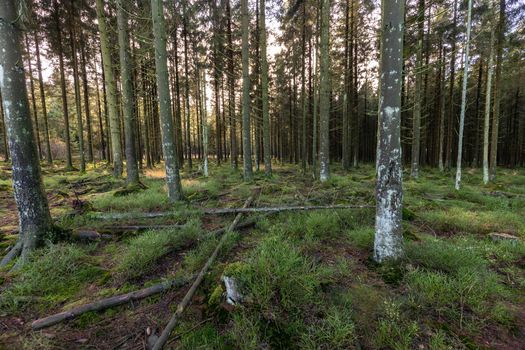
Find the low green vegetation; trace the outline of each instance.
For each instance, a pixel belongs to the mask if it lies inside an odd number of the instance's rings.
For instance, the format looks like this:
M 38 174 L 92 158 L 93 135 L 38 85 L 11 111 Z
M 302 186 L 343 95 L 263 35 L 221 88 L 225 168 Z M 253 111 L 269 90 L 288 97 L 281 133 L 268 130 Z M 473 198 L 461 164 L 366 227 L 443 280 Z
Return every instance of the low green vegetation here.
M 480 348 L 495 343 L 516 346 L 524 341 L 522 336 L 525 278 L 523 262 L 525 258 L 525 208 L 522 188 L 525 177 L 521 172 L 502 170 L 496 184 L 482 187 L 480 173 L 467 171 L 462 191 L 453 191 L 452 176 L 428 169 L 417 181 L 407 180 L 405 186 L 404 230 L 406 254 L 399 264 L 375 264 L 372 258 L 374 239 L 374 209 L 326 210 L 259 215 L 253 228 L 228 234 L 217 262 L 211 267 L 175 332 L 173 343 L 183 349 L 379 349 L 457 349 Z M 204 216 L 197 207 L 238 207 L 257 190 L 254 206 L 277 205 L 374 204 L 374 168 L 365 165 L 345 176 L 336 166 L 331 180 L 320 185 L 294 167 L 277 165 L 271 180 L 257 173 L 252 183 L 239 183 L 243 175 L 227 166 L 210 168 L 211 177 L 205 178 L 198 174 L 183 174 L 186 203 L 168 204 L 163 181 L 158 176 L 159 168 L 143 179 L 146 189 L 119 196 L 113 195 L 123 184 L 114 181 L 110 188 L 88 191 L 81 199 L 91 204 L 91 209 L 82 214 L 61 217 L 59 223 L 69 229 L 84 228 L 99 229 L 113 225 L 159 225 L 175 223 L 185 227 L 125 233 L 114 232 L 111 240 L 88 244 L 75 242 L 51 245 L 37 252 L 22 270 L 15 272 L 0 271 L 0 312 L 11 317 L 22 317 L 27 310 L 42 316 L 101 298 L 132 291 L 172 278 L 195 276 L 209 258 L 221 237 L 207 233 L 232 222 L 233 216 Z M 65 326 L 67 330 L 105 334 L 102 325 L 111 320 L 126 320 L 125 327 L 134 327 L 144 315 L 157 321 L 157 327 L 164 328 L 169 310 L 173 311 L 187 289 L 182 288 L 144 300 L 136 305 L 87 314 Z M 105 181 L 104 169 L 79 177 L 74 175 L 45 177 L 54 192 L 67 184 Z M 21 346 L 42 348 L 67 347 L 69 340 L 26 337 Z M 222 276 L 233 278 L 243 297 L 239 305 L 227 305 Z M 90 211 L 131 213 L 130 218 L 122 220 L 95 220 Z M 132 218 L 137 212 L 172 211 L 170 218 L 142 219 Z M 489 233 L 514 234 L 514 240 L 493 240 Z M 0 242 L 4 247 L 13 242 L 15 235 L 9 235 Z M 0 341 L 17 336 L 6 334 Z
M 66 301 L 75 296 L 81 289 L 83 285 L 95 282 L 104 275 L 102 270 L 90 254 L 94 252 L 94 246 L 81 247 L 71 244 L 58 244 L 49 246 L 34 253 L 22 269 L 11 276 L 12 280 L 1 292 L 0 308 L 12 312 L 20 311 L 30 307 L 46 308 Z
M 115 254 L 116 264 L 115 269 L 117 273 L 126 279 L 135 278 L 148 273 L 156 267 L 160 259 L 170 253 L 179 250 L 196 242 L 198 238 L 202 235 L 200 225 L 195 221 L 191 221 L 182 228 L 175 228 L 171 229 L 147 231 L 139 235 L 128 240 L 117 254 Z

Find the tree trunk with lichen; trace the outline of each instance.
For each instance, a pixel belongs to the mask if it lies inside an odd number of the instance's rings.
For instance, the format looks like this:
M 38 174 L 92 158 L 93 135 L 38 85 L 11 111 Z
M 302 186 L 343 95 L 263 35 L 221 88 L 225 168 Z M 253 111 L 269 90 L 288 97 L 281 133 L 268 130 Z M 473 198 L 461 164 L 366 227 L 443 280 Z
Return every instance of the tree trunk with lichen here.
M 489 167 L 489 143 L 490 123 L 492 88 L 492 82 L 494 67 L 494 54 L 495 28 L 492 22 L 494 19 L 494 15 L 493 0 L 488 0 L 489 7 L 490 25 L 491 29 L 490 38 L 490 49 L 487 73 L 486 91 L 485 98 L 484 123 L 483 134 L 483 181 L 486 186 L 490 180 Z
M 124 116 L 125 140 L 126 164 L 126 177 L 128 185 L 138 184 L 139 180 L 139 174 L 135 146 L 135 119 L 134 106 L 135 102 L 132 81 L 131 63 L 128 27 L 128 12 L 125 1 L 119 0 L 117 6 L 118 39 L 119 43 L 119 52 L 122 88 L 122 101 Z
M 242 23 L 241 27 L 242 33 L 242 69 L 243 77 L 242 81 L 243 89 L 242 98 L 243 146 L 243 159 L 244 181 L 251 181 L 253 177 L 252 168 L 251 134 L 250 117 L 250 88 L 249 65 L 249 16 L 247 0 L 241 0 L 241 11 Z
M 155 55 L 156 76 L 158 91 L 158 98 L 161 124 L 162 150 L 165 163 L 166 173 L 166 178 L 169 200 L 174 201 L 181 200 L 183 196 L 182 191 L 179 170 L 178 157 L 176 153 L 174 139 L 173 120 L 171 112 L 171 103 L 169 85 L 169 80 L 167 62 L 166 37 L 166 28 L 163 10 L 162 0 L 151 0 L 151 5 L 153 24 Z
M 100 35 L 100 41 L 102 56 L 102 60 L 104 68 L 104 84 L 107 94 L 107 109 L 109 120 L 113 166 L 113 175 L 118 178 L 122 176 L 123 170 L 123 166 L 120 129 L 119 115 L 118 110 L 116 84 L 112 64 L 108 30 L 104 7 L 104 0 L 96 0 L 96 10 Z
M 417 179 L 419 175 L 420 143 L 421 139 L 420 135 L 421 123 L 422 98 L 423 82 L 423 51 L 424 29 L 424 20 L 425 0 L 418 0 L 418 38 L 417 55 L 416 72 L 415 91 L 412 130 L 411 168 L 411 177 Z
M 320 110 L 319 117 L 320 124 L 319 131 L 319 138 L 320 142 L 319 153 L 319 157 L 320 173 L 319 178 L 321 182 L 327 181 L 329 177 L 329 129 L 330 107 L 330 96 L 329 67 L 330 63 L 329 50 L 329 20 L 330 0 L 321 0 L 320 43 L 320 89 L 319 106 Z
M 21 36 L 21 30 L 17 21 L 19 17 L 15 0 L 0 1 L 0 88 L 3 94 L 3 107 L 12 163 L 12 173 L 14 194 L 17 205 L 19 217 L 20 235 L 19 239 L 23 246 L 21 264 L 28 257 L 29 253 L 42 243 L 44 235 L 52 229 L 52 222 L 44 189 L 38 155 L 30 113 L 24 73 L 20 42 Z
M 271 159 L 272 157 L 271 153 L 270 134 L 269 108 L 268 85 L 268 73 L 267 50 L 265 10 L 265 0 L 260 0 L 260 15 L 259 19 L 260 23 L 260 40 L 259 40 L 261 60 L 261 79 L 262 107 L 263 129 L 263 148 L 265 172 L 266 177 L 272 175 Z
M 458 140 L 458 148 L 456 173 L 455 188 L 456 190 L 460 190 L 461 180 L 462 156 L 463 150 L 463 139 L 466 109 L 467 87 L 468 78 L 469 62 L 470 37 L 471 33 L 471 20 L 472 4 L 472 0 L 468 0 L 468 4 L 467 27 L 466 42 L 465 46 L 464 63 L 464 68 L 462 90 L 461 110 L 460 115 L 460 120 Z
M 64 60 L 64 56 L 62 42 L 62 36 L 61 25 L 58 10 L 58 5 L 56 0 L 54 4 L 55 10 L 54 17 L 55 25 L 55 29 L 57 33 L 57 39 L 59 61 L 61 93 L 63 113 L 64 123 L 64 132 L 66 147 L 66 169 L 70 171 L 73 167 L 71 149 L 69 121 L 69 114 L 67 98 L 66 87 Z
M 501 91 L 502 90 L 501 83 L 502 59 L 503 51 L 505 24 L 505 0 L 500 0 L 499 19 L 497 30 L 496 57 L 495 77 L 494 84 L 493 118 L 492 123 L 490 156 L 489 169 L 490 181 L 494 181 L 496 176 L 498 146 L 499 138 L 499 123 L 500 113 Z
M 377 164 L 376 213 L 374 252 L 374 259 L 378 262 L 398 259 L 402 254 L 402 201 L 403 197 L 402 184 L 402 164 L 400 135 L 401 119 L 401 87 L 402 75 L 404 16 L 404 1 L 383 1 L 382 8 L 382 20 L 380 86 L 381 95 L 379 108 Z
M 39 87 L 43 118 L 44 130 L 44 136 L 46 147 L 46 160 L 49 165 L 52 164 L 52 158 L 50 142 L 47 109 L 42 73 L 42 69 L 40 55 L 40 47 L 39 42 L 38 33 L 39 32 L 35 31 L 34 36 L 36 55 L 37 65 L 37 69 L 39 80 Z

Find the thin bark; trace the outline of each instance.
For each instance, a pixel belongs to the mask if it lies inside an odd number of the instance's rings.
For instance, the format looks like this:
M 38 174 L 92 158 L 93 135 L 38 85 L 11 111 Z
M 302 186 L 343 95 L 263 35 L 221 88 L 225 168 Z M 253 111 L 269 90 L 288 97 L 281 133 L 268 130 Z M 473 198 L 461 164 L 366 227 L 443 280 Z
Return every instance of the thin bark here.
M 73 168 L 72 159 L 71 149 L 68 105 L 67 99 L 64 61 L 64 57 L 62 42 L 62 33 L 61 24 L 58 11 L 59 7 L 57 1 L 55 0 L 54 5 L 55 10 L 54 14 L 55 28 L 57 35 L 58 40 L 57 40 L 59 60 L 60 76 L 61 93 L 63 113 L 64 123 L 64 129 L 66 148 L 66 170 L 70 170 Z
M 166 39 L 166 28 L 162 0 L 151 0 L 155 53 L 155 61 L 159 103 L 160 107 L 160 118 L 162 125 L 161 131 L 162 141 L 162 149 L 166 170 L 166 180 L 168 188 L 168 196 L 171 201 L 176 201 L 181 200 L 183 196 L 179 171 L 178 157 L 176 153 L 174 142 L 173 123 L 173 119 L 171 113 L 171 104 L 169 86 L 169 80 L 167 62 Z
M 486 186 L 490 179 L 489 166 L 489 137 L 492 91 L 492 81 L 494 69 L 494 56 L 495 52 L 494 48 L 495 36 L 495 27 L 493 23 L 494 19 L 494 15 L 493 0 L 488 0 L 489 8 L 490 25 L 491 31 L 490 35 L 489 50 L 490 50 L 487 74 L 485 101 L 484 121 L 483 140 L 483 181 Z
M 321 32 L 320 39 L 320 110 L 320 128 L 319 132 L 320 142 L 319 156 L 320 172 L 319 178 L 321 182 L 327 181 L 330 175 L 329 168 L 329 147 L 330 149 L 329 134 L 330 104 L 330 86 L 329 67 L 330 63 L 329 50 L 329 20 L 330 0 L 321 0 L 321 21 L 320 28 Z
M 471 31 L 471 20 L 472 4 L 472 0 L 468 0 L 467 30 L 464 59 L 464 68 L 463 79 L 462 94 L 461 107 L 460 120 L 458 140 L 458 149 L 456 171 L 455 189 L 459 191 L 461 184 L 461 170 L 462 164 L 463 142 L 463 138 L 465 119 L 466 105 L 469 62 L 470 39 Z
M 94 160 L 93 139 L 92 123 L 90 106 L 89 91 L 89 86 L 87 74 L 87 64 L 85 43 L 83 31 L 81 29 L 80 37 L 81 69 L 82 78 L 83 86 L 83 90 L 84 106 L 86 118 L 87 140 L 87 161 L 93 164 Z
M 419 175 L 419 164 L 421 140 L 420 133 L 421 135 L 421 121 L 422 99 L 423 69 L 423 51 L 424 29 L 424 18 L 425 0 L 418 0 L 418 42 L 416 64 L 415 100 L 413 113 L 411 161 L 411 177 L 417 179 Z
M 96 9 L 100 36 L 100 40 L 104 70 L 105 88 L 107 92 L 107 113 L 110 125 L 111 143 L 113 166 L 113 173 L 114 177 L 119 178 L 122 176 L 123 168 L 120 123 L 117 100 L 117 89 L 112 64 L 112 54 L 110 48 L 109 35 L 104 8 L 104 0 L 96 0 Z
M 44 122 L 44 138 L 46 146 L 46 160 L 49 165 L 52 164 L 52 158 L 50 142 L 48 121 L 46 99 L 45 95 L 44 84 L 42 74 L 42 68 L 40 54 L 40 49 L 38 33 L 36 30 L 34 34 L 35 47 L 37 63 L 37 69 L 39 80 L 39 86 L 42 111 Z
M 40 130 L 38 116 L 38 112 L 36 106 L 36 100 L 33 74 L 31 58 L 29 51 L 30 50 L 29 41 L 27 34 L 25 36 L 26 49 L 27 53 L 28 69 L 30 83 L 31 99 L 31 105 L 34 118 L 34 122 L 36 141 L 37 146 L 38 150 L 39 159 L 42 160 L 43 156 L 41 148 L 40 134 Z
M 259 8 L 260 18 L 259 16 L 260 24 L 259 23 L 260 31 L 260 37 L 259 42 L 260 46 L 261 68 L 262 117 L 263 121 L 263 149 L 264 157 L 265 175 L 269 178 L 272 174 L 271 157 L 272 159 L 271 150 L 271 136 L 270 131 L 268 85 L 268 72 L 267 51 L 266 28 L 265 14 L 266 10 L 265 5 L 265 0 L 259 0 L 260 10 Z
M 244 181 L 250 181 L 253 179 L 252 162 L 251 137 L 250 104 L 250 88 L 249 65 L 249 16 L 247 0 L 241 0 L 241 11 L 242 23 L 241 27 L 242 33 L 242 66 L 243 80 L 242 109 L 243 131 L 243 159 Z
M 3 103 L 2 92 L 0 88 L 0 119 L 2 123 L 2 137 L 4 152 L 4 160 L 5 162 L 9 161 L 9 152 L 7 138 L 7 127 L 5 121 L 5 117 L 3 107 Z
M 84 173 L 86 168 L 84 146 L 84 139 L 83 122 L 81 108 L 81 101 L 79 77 L 77 53 L 76 40 L 76 36 L 75 25 L 73 21 L 73 15 L 75 17 L 73 1 L 70 4 L 70 9 L 68 21 L 69 27 L 70 45 L 72 57 L 73 69 L 73 75 L 75 98 L 75 102 L 77 122 L 77 134 L 79 142 L 80 166 L 80 172 Z
M 503 51 L 505 24 L 505 0 L 500 0 L 499 17 L 497 32 L 496 55 L 496 62 L 495 73 L 494 90 L 493 113 L 490 155 L 489 170 L 490 180 L 494 182 L 496 175 L 499 134 L 500 105 L 502 85 L 501 83 L 502 57 Z
M 139 183 L 139 173 L 135 145 L 135 115 L 134 110 L 135 100 L 132 81 L 132 76 L 130 50 L 129 38 L 128 19 L 126 2 L 122 0 L 118 0 L 117 7 L 118 38 L 119 44 L 119 51 L 122 89 L 122 102 L 124 115 L 125 135 L 126 169 L 126 179 L 128 185 L 133 185 Z

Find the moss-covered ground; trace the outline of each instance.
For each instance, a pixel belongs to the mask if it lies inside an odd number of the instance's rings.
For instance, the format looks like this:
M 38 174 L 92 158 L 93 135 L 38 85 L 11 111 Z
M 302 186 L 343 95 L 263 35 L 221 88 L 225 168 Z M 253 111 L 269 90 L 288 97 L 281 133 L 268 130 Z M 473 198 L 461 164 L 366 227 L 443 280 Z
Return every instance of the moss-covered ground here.
M 227 242 L 172 335 L 169 346 L 187 349 L 521 349 L 525 341 L 525 170 L 499 169 L 496 182 L 483 187 L 480 170 L 465 170 L 462 190 L 454 191 L 452 173 L 441 173 L 434 169 L 423 169 L 419 180 L 404 179 L 404 219 L 405 257 L 397 265 L 373 263 L 374 209 L 325 210 L 264 215 L 258 213 L 255 227 L 228 234 Z M 146 343 L 146 329 L 161 331 L 189 286 L 98 313 L 87 313 L 74 320 L 36 332 L 29 329 L 32 320 L 102 298 L 135 290 L 175 277 L 191 276 L 201 268 L 220 238 L 207 233 L 231 223 L 233 215 L 204 215 L 198 208 L 240 207 L 251 194 L 258 193 L 252 206 L 355 204 L 374 205 L 374 170 L 372 165 L 364 165 L 345 173 L 335 166 L 331 180 L 321 185 L 294 165 L 277 165 L 272 179 L 257 172 L 253 183 L 243 183 L 241 172 L 226 165 L 211 167 L 209 179 L 194 171 L 183 171 L 184 203 L 170 204 L 167 199 L 162 167 L 144 171 L 142 179 L 146 189 L 117 196 L 125 182 L 112 179 L 109 170 L 102 166 L 91 168 L 83 175 L 73 172 L 64 173 L 60 168 L 44 168 L 44 179 L 52 213 L 58 225 L 68 230 L 88 229 L 112 234 L 110 239 L 86 243 L 72 239 L 57 243 L 50 240 L 20 271 L 0 270 L 0 349 L 56 349 L 85 348 L 108 349 L 142 349 Z M 2 254 L 17 238 L 16 211 L 10 188 L 9 164 L 0 164 L 0 250 Z M 171 217 L 151 219 L 134 218 L 106 221 L 94 218 L 93 212 L 135 212 L 172 211 Z M 226 303 L 221 276 L 233 277 L 243 295 L 243 301 L 234 307 Z M 108 232 L 108 225 L 164 225 L 168 223 L 183 226 L 127 232 Z M 490 233 L 504 233 L 515 236 L 518 240 L 492 240 Z

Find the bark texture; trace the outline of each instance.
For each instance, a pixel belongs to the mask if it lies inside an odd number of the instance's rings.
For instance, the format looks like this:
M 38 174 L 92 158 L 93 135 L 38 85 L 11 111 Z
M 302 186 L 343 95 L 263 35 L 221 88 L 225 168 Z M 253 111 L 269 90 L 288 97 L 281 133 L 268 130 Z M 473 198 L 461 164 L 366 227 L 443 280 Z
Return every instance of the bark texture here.
M 156 77 L 157 81 L 158 98 L 160 114 L 162 142 L 162 150 L 164 158 L 166 171 L 166 178 L 169 200 L 174 201 L 181 200 L 183 196 L 182 191 L 179 170 L 178 158 L 176 152 L 174 140 L 173 120 L 171 110 L 171 103 L 169 85 L 169 80 L 167 62 L 166 39 L 166 28 L 162 0 L 151 0 L 155 54 Z
M 22 255 L 22 264 L 30 252 L 42 243 L 43 236 L 52 229 L 52 222 L 42 180 L 38 154 L 30 113 L 20 44 L 21 30 L 19 26 L 17 8 L 15 0 L 0 1 L 0 89 L 2 93 L 3 108 L 12 163 L 12 174 L 14 193 L 18 209 L 20 238 L 23 242 Z
M 379 121 L 377 159 L 376 219 L 376 225 L 374 248 L 374 259 L 378 262 L 399 258 L 403 252 L 402 241 L 402 201 L 403 197 L 402 182 L 402 164 L 400 135 L 401 117 L 401 88 L 402 74 L 404 18 L 404 1 L 399 0 L 383 1 L 382 10 L 382 20 L 380 86 L 381 94 L 379 104 Z

